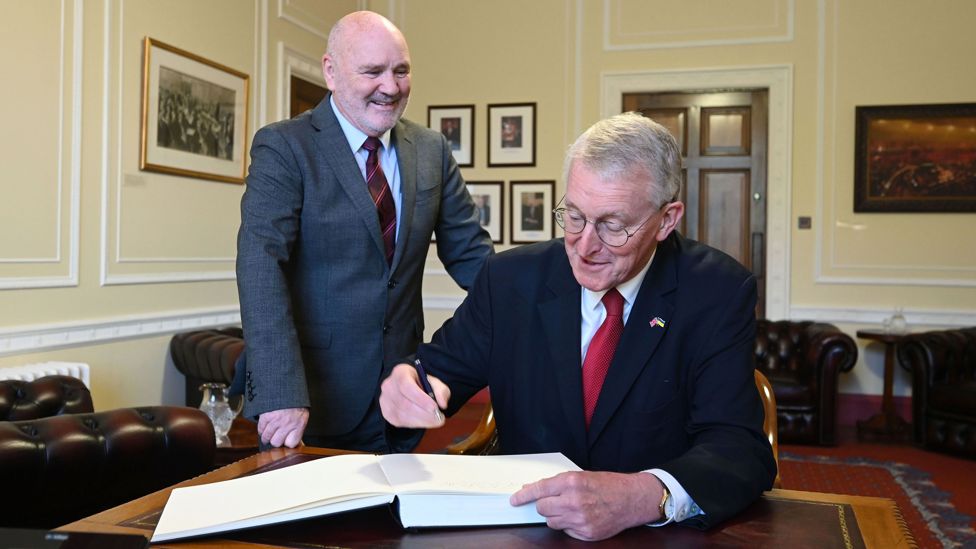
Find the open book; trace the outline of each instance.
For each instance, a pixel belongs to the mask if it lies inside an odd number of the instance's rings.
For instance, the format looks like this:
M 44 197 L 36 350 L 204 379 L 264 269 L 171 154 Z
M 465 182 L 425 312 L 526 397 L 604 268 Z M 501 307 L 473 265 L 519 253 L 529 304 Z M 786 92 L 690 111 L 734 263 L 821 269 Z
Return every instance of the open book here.
M 397 499 L 400 522 L 405 527 L 434 527 L 544 523 L 545 519 L 537 513 L 533 503 L 513 508 L 509 503 L 509 496 L 526 484 L 564 472 L 581 470 L 571 461 L 560 453 L 498 456 L 467 456 L 412 454 L 373 455 L 357 454 L 328 457 L 258 474 L 220 482 L 175 489 L 171 493 L 151 540 L 155 543 L 301 519 L 392 503 Z

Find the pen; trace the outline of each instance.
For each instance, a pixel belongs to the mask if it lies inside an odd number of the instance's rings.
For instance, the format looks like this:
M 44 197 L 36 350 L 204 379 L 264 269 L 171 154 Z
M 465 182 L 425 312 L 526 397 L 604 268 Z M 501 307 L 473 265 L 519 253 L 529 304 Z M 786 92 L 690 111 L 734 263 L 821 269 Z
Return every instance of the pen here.
M 431 399 L 434 400 L 436 406 L 436 400 L 432 386 L 431 386 L 426 373 L 419 358 L 415 358 L 414 362 L 421 384 L 422 388 Z M 439 422 L 442 418 L 442 416 L 439 407 L 435 408 L 435 415 Z

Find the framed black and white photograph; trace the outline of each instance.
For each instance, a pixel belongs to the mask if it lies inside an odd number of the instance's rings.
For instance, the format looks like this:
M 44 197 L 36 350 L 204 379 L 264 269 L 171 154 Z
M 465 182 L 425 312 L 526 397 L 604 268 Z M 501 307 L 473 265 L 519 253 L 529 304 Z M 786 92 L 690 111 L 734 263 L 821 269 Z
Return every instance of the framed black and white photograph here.
M 249 96 L 249 75 L 159 41 L 146 37 L 144 41 L 144 61 L 140 169 L 178 175 L 235 183 L 244 183 Z
M 440 132 L 447 140 L 451 148 L 454 157 L 459 167 L 474 167 L 474 130 L 475 118 L 474 105 L 444 105 L 444 106 L 428 106 L 428 127 Z
M 510 212 L 511 226 L 511 243 L 516 244 L 538 242 L 552 239 L 555 234 L 553 217 L 555 181 L 512 181 L 511 186 Z
M 535 132 L 536 120 L 536 103 L 512 103 L 510 104 L 496 104 L 488 105 L 489 142 L 488 151 L 488 167 L 498 167 L 535 166 L 536 140 Z
M 489 233 L 494 243 L 504 243 L 503 231 L 504 223 L 504 185 L 502 181 L 467 181 L 466 186 L 478 210 L 479 222 Z

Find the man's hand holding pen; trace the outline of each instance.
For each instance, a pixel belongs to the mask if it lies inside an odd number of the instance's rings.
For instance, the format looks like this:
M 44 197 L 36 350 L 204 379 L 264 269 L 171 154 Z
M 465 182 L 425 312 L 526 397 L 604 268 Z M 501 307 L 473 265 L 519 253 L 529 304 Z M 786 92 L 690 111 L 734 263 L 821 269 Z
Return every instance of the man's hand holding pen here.
M 379 402 L 383 416 L 391 424 L 398 427 L 421 428 L 434 428 L 443 426 L 445 419 L 441 410 L 446 408 L 450 395 L 450 389 L 435 376 L 424 375 L 431 395 L 426 391 L 418 370 L 422 371 L 422 366 L 405 364 L 396 365 L 390 375 L 382 382 Z

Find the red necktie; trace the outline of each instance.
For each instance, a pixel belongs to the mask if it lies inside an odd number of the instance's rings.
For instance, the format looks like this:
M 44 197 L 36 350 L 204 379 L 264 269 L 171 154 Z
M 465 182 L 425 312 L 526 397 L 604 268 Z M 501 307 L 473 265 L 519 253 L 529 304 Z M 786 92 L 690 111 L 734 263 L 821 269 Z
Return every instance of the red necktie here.
M 624 328 L 623 319 L 623 311 L 624 299 L 616 288 L 612 288 L 604 296 L 602 301 L 607 312 L 606 318 L 591 340 L 587 352 L 582 368 L 585 421 L 588 428 L 605 378 L 614 355 L 616 347 Z
M 366 162 L 366 180 L 369 191 L 377 211 L 388 263 L 392 264 L 395 246 L 396 224 L 396 209 L 386 177 L 378 161 L 378 151 L 382 144 L 377 137 L 368 137 L 362 147 L 368 151 L 368 156 Z

